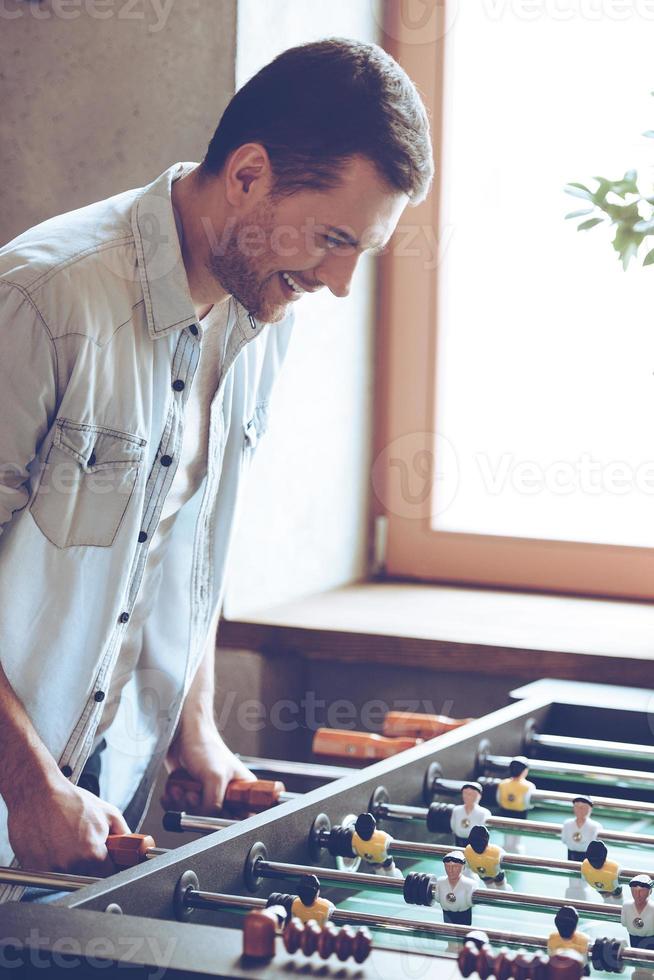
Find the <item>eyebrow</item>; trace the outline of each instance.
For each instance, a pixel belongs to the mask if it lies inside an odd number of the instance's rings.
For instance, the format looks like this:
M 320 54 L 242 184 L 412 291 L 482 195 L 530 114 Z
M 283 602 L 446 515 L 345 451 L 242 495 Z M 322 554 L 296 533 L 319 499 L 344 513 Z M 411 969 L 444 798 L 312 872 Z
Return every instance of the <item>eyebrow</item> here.
M 328 231 L 333 234 L 337 235 L 345 241 L 349 245 L 355 248 L 360 248 L 360 242 L 355 239 L 344 230 L 334 226 L 326 226 Z M 373 255 L 380 253 L 386 247 L 386 243 L 381 243 L 373 248 L 369 248 L 368 251 Z

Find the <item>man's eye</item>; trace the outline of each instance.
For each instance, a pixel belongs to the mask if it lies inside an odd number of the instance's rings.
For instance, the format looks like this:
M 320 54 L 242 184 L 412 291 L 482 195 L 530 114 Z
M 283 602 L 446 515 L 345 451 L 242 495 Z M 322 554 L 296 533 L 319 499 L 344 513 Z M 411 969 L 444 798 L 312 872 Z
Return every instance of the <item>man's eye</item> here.
M 330 249 L 337 246 L 343 246 L 348 244 L 340 239 L 327 235 L 322 236 Z

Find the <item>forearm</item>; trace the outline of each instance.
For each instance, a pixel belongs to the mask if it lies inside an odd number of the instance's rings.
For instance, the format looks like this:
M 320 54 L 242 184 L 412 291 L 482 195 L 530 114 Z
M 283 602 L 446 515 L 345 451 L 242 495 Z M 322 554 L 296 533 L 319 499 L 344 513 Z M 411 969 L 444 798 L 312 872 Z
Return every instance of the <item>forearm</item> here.
M 42 779 L 44 784 L 59 772 L 56 762 L 39 737 L 23 705 L 15 693 L 0 665 L 0 744 L 2 748 L 0 755 L 0 795 L 6 800 L 10 800 L 26 781 L 33 783 Z
M 180 728 L 195 728 L 214 723 L 214 701 L 215 683 L 214 679 L 216 634 L 218 625 L 219 613 L 216 613 L 212 619 L 203 656 L 185 700 L 180 721 Z

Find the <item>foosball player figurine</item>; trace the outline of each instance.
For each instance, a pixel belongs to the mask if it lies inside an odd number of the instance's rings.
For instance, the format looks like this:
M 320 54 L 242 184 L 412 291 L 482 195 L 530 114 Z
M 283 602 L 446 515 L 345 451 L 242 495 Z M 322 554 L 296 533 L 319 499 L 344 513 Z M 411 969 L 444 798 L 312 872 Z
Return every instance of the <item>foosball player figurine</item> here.
M 471 829 L 467 844 L 464 850 L 464 856 L 471 871 L 479 875 L 486 887 L 508 888 L 505 878 L 505 874 L 501 867 L 501 863 L 504 856 L 504 850 L 500 846 L 489 843 L 489 834 L 487 828 L 483 826 L 476 826 Z
M 387 833 L 377 829 L 376 820 L 372 813 L 363 813 L 357 817 L 352 835 L 352 851 L 356 855 L 372 865 L 377 873 L 390 877 L 403 878 L 402 872 L 396 867 L 393 859 L 388 853 L 394 839 Z
M 590 971 L 588 965 L 588 956 L 590 939 L 587 934 L 577 931 L 579 916 L 577 910 L 572 906 L 563 906 L 557 912 L 554 921 L 557 930 L 551 933 L 548 938 L 547 948 L 548 954 L 552 956 L 563 951 L 574 950 L 582 957 L 585 966 L 584 974 L 588 975 Z
M 653 883 L 648 875 L 640 874 L 631 879 L 629 883 L 632 899 L 624 902 L 621 911 L 621 923 L 629 934 L 630 946 L 634 948 L 654 948 L 654 904 L 650 901 Z
M 455 842 L 460 848 L 467 844 L 470 831 L 474 826 L 485 826 L 487 820 L 491 815 L 490 811 L 479 804 L 482 794 L 482 786 L 476 782 L 466 782 L 463 786 L 461 792 L 463 802 L 453 808 L 451 819 L 451 828 L 455 838 Z
M 298 889 L 298 893 L 291 906 L 291 915 L 305 923 L 313 919 L 321 926 L 325 924 L 331 916 L 335 907 L 333 903 L 326 899 L 320 898 L 320 883 L 316 875 L 307 875 L 302 878 Z
M 437 878 L 436 887 L 436 897 L 442 909 L 444 923 L 470 925 L 472 917 L 472 894 L 477 885 L 476 880 L 463 875 L 465 864 L 464 854 L 459 850 L 453 850 L 445 855 L 442 860 L 446 874 Z
M 526 778 L 529 771 L 527 758 L 522 757 L 516 757 L 509 763 L 509 776 L 498 783 L 496 799 L 502 816 L 518 818 L 526 818 L 526 814 L 531 804 L 531 795 L 535 789 L 535 785 Z
M 606 898 L 615 898 L 621 895 L 621 887 L 619 880 L 621 870 L 617 862 L 608 859 L 606 846 L 602 840 L 594 840 L 588 845 L 585 858 L 581 865 L 581 874 L 588 884 Z
M 561 838 L 568 851 L 568 860 L 582 862 L 586 856 L 586 851 L 590 843 L 598 838 L 603 828 L 599 822 L 590 818 L 593 804 L 589 797 L 577 796 L 572 801 L 574 816 L 563 823 L 561 833 Z

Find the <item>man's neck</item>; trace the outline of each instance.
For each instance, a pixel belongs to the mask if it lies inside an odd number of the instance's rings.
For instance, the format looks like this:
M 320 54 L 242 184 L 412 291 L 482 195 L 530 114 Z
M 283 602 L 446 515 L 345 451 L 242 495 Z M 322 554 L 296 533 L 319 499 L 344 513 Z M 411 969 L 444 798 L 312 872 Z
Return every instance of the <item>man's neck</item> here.
M 176 215 L 180 246 L 190 292 L 197 318 L 204 317 L 215 303 L 228 299 L 229 294 L 224 291 L 205 267 L 204 260 L 209 236 L 220 238 L 222 222 L 216 195 L 210 193 L 210 186 L 197 181 L 196 168 L 174 181 L 171 188 L 171 199 Z M 208 222 L 207 228 L 202 222 Z

